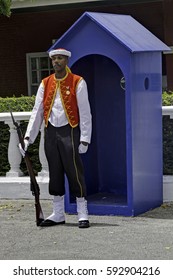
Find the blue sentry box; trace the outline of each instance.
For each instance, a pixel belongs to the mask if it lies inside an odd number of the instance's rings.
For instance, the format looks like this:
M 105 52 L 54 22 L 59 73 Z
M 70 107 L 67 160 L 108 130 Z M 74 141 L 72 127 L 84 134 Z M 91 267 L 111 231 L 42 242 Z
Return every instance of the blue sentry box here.
M 92 113 L 93 126 L 92 141 L 86 154 L 82 156 L 85 169 L 87 189 L 87 195 L 89 214 L 102 215 L 115 215 L 134 216 L 161 205 L 163 201 L 162 141 L 162 52 L 170 49 L 155 36 L 132 17 L 127 15 L 85 12 L 49 50 L 62 47 L 69 50 L 73 53 L 68 64 L 73 72 L 83 76 L 88 85 L 89 97 Z M 66 179 L 66 213 L 76 213 L 76 203 L 69 193 L 68 183 Z

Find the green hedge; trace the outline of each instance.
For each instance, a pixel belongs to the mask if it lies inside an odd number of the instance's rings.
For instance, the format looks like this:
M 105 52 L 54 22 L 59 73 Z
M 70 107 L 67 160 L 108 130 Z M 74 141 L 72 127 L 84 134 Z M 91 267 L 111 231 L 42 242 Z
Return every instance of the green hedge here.
M 33 107 L 35 100 L 35 96 L 29 97 L 22 96 L 20 97 L 14 97 L 0 98 L 0 112 L 9 112 L 10 110 L 13 112 L 27 111 L 31 111 Z M 0 164 L 0 176 L 5 176 L 6 172 L 8 172 L 10 168 L 9 164 L 8 163 L 8 154 L 9 132 L 9 126 L 3 122 L 0 122 L 0 153 L 1 157 Z M 41 165 L 39 159 L 38 151 L 40 136 L 40 134 L 39 134 L 34 144 L 30 146 L 29 146 L 28 150 L 31 160 L 33 164 L 34 173 L 37 175 L 37 174 L 41 169 Z M 21 163 L 21 169 L 22 171 L 25 175 L 29 175 L 28 174 L 25 163 L 23 157 Z M 22 121 L 21 124 L 21 129 L 24 136 L 26 129 L 28 121 Z M 16 148 L 18 147 L 14 147 L 14 149 Z
M 34 95 L 31 97 L 27 96 L 15 97 L 16 96 L 12 97 L 2 98 L 0 96 L 0 112 L 9 112 L 10 108 L 13 112 L 30 111 L 31 111 L 33 107 L 35 101 L 35 97 Z
M 166 92 L 165 90 L 162 94 L 162 105 L 165 106 L 173 106 L 173 92 L 172 91 Z
M 173 119 L 169 119 L 171 118 L 168 116 L 163 116 L 163 174 L 166 175 L 173 175 Z M 162 102 L 163 106 L 173 106 L 173 92 L 169 91 L 169 92 L 164 91 L 162 95 Z
M 170 116 L 163 116 L 163 174 L 168 175 L 173 175 L 173 120 L 168 117 Z M 20 97 L 4 98 L 0 98 L 0 112 L 9 112 L 9 107 L 13 112 L 26 111 L 31 111 L 33 107 L 35 99 L 35 96 L 29 97 L 22 96 Z M 0 164 L 0 176 L 4 176 L 9 170 L 8 158 L 7 157 L 9 138 L 9 127 L 2 122 L 0 122 L 0 153 L 1 157 Z M 38 151 L 40 136 L 39 134 L 34 144 L 29 147 L 29 151 L 35 174 L 41 170 L 41 165 L 39 160 Z M 173 105 L 173 92 L 163 92 L 162 97 L 162 105 L 167 106 Z M 24 135 L 27 126 L 27 122 L 23 121 L 20 125 Z M 21 168 L 25 175 L 27 174 L 27 170 L 23 159 L 22 158 Z

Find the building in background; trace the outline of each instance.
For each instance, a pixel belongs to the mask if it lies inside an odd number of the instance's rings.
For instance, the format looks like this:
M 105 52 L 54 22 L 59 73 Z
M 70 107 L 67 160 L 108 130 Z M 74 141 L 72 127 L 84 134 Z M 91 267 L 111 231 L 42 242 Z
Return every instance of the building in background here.
M 105 1 L 95 0 L 91 1 L 81 0 L 61 0 L 53 1 L 37 0 L 33 1 L 29 0 L 12 0 L 12 14 L 10 18 L 4 16 L 0 16 L 0 36 L 1 40 L 0 49 L 0 97 L 12 96 L 29 95 L 35 94 L 41 79 L 48 75 L 52 72 L 51 64 L 47 54 L 47 51 L 51 46 L 55 40 L 62 36 L 81 15 L 86 11 L 95 12 L 101 12 L 130 15 L 133 17 L 160 39 L 173 49 L 173 38 L 172 34 L 173 26 L 173 18 L 171 14 L 173 7 L 173 0 L 153 0 L 147 1 L 141 0 L 135 1 L 131 0 L 117 1 L 119 0 L 109 1 Z M 173 51 L 163 54 L 163 86 L 169 90 L 173 91 Z

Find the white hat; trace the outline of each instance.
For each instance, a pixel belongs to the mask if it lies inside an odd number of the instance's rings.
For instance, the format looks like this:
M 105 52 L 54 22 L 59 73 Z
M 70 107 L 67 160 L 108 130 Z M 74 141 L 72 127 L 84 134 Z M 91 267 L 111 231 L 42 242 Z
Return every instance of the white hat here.
M 70 57 L 71 57 L 71 52 L 66 50 L 67 49 L 59 48 L 57 49 L 52 50 L 49 52 L 49 56 L 50 58 L 55 55 L 64 55 Z

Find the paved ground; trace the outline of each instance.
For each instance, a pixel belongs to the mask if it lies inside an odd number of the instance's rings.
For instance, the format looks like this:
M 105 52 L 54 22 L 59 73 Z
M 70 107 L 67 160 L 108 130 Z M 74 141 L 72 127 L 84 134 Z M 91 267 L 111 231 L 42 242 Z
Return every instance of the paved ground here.
M 97 260 L 101 259 L 112 260 L 133 260 L 140 259 L 149 260 L 173 260 L 173 203 L 164 204 L 160 207 L 136 217 L 106 216 L 90 216 L 91 227 L 87 229 L 79 229 L 77 226 L 77 217 L 74 215 L 66 215 L 66 224 L 49 228 L 40 228 L 35 226 L 35 212 L 33 200 L 0 200 L 0 230 L 1 234 L 0 243 L 0 260 L 17 260 L 21 259 L 26 260 L 49 260 L 74 260 L 80 259 L 83 260 Z M 42 200 L 42 206 L 45 216 L 49 215 L 52 211 L 52 205 L 50 200 Z

